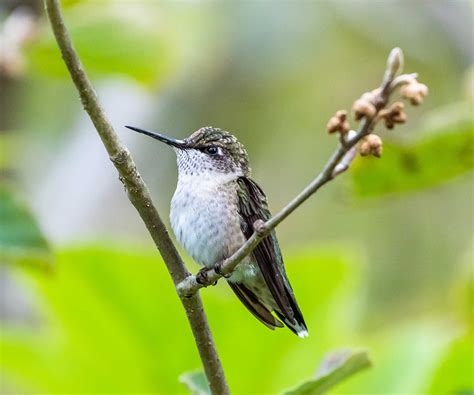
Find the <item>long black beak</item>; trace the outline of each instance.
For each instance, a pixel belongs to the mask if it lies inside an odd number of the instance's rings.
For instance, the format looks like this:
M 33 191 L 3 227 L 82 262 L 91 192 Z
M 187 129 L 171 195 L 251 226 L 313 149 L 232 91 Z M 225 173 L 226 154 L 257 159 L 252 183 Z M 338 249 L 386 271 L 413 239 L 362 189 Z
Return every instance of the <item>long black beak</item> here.
M 127 128 L 137 132 L 143 134 L 147 135 L 164 143 L 168 145 L 183 149 L 187 146 L 185 141 L 172 138 L 162 134 L 153 132 L 130 126 L 124 126 Z

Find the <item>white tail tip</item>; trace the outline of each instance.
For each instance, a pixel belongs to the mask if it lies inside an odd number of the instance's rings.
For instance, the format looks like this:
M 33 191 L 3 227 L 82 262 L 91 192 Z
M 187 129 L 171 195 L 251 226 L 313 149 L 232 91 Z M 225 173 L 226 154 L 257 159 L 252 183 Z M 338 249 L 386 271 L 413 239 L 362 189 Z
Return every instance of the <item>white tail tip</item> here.
M 307 331 L 308 330 L 301 330 L 297 332 L 298 337 L 303 338 L 308 337 L 309 335 Z

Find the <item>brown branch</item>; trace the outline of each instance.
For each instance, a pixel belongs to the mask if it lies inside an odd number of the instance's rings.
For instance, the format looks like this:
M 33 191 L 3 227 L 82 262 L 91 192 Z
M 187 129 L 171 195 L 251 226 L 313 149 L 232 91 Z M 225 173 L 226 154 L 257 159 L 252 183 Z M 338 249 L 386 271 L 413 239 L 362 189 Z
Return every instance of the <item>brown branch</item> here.
M 241 261 L 252 252 L 259 242 L 267 236 L 285 219 L 297 208 L 324 185 L 346 170 L 356 155 L 356 146 L 364 138 L 370 134 L 379 120 L 378 114 L 388 103 L 391 95 L 397 87 L 410 83 L 417 83 L 415 74 L 397 76 L 403 67 L 403 54 L 399 48 L 394 48 L 388 57 L 386 70 L 380 87 L 369 94 L 370 100 L 366 98 L 359 100 L 363 100 L 360 116 L 356 115 L 356 119 L 361 119 L 358 131 L 347 131 L 345 111 L 337 111 L 335 123 L 332 123 L 330 132 L 340 131 L 340 144 L 330 158 L 319 175 L 301 192 L 278 213 L 266 222 L 259 220 L 254 225 L 255 232 L 232 256 L 221 262 L 218 274 L 213 267 L 207 271 L 205 278 L 200 277 L 198 282 L 197 276 L 187 276 L 177 287 L 179 293 L 184 296 L 194 295 L 200 288 L 215 284 L 222 276 L 230 274 Z
M 111 160 L 116 168 L 125 187 L 130 201 L 139 213 L 157 247 L 176 286 L 190 275 L 175 247 L 162 220 L 153 203 L 147 187 L 140 175 L 126 147 L 122 144 L 105 114 L 100 104 L 97 96 L 84 70 L 70 39 L 69 35 L 64 23 L 58 0 L 44 0 L 50 22 L 64 61 L 69 71 L 71 77 L 78 91 L 83 105 L 94 125 Z M 191 297 L 180 298 L 187 315 L 212 393 L 221 395 L 230 393 L 203 307 L 199 294 L 195 294 Z

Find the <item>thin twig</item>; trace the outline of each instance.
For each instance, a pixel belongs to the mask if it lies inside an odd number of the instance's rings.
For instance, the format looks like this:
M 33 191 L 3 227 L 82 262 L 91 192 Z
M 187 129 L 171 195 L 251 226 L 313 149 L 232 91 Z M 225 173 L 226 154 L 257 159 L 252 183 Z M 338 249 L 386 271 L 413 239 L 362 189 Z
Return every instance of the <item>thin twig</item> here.
M 58 0 L 45 0 L 46 8 L 54 34 L 64 60 L 74 83 L 79 93 L 83 105 L 94 125 L 106 149 L 110 159 L 116 168 L 125 187 L 129 198 L 141 217 L 154 241 L 176 286 L 190 274 L 177 251 L 159 214 L 154 206 L 148 189 L 141 177 L 126 147 L 122 144 L 105 114 L 100 104 L 97 96 L 84 70 L 70 39 L 69 35 L 64 23 Z M 212 393 L 221 395 L 230 393 L 203 307 L 199 294 L 186 298 L 180 297 L 187 315 Z
M 254 224 L 255 231 L 249 239 L 231 256 L 222 262 L 217 273 L 213 267 L 208 270 L 204 279 L 200 278 L 199 283 L 196 276 L 189 276 L 180 283 L 177 287 L 179 293 L 184 296 L 194 295 L 200 288 L 215 284 L 223 275 L 230 274 L 241 261 L 252 252 L 254 248 L 297 208 L 324 185 L 345 171 L 355 156 L 355 151 L 357 143 L 371 132 L 377 118 L 377 112 L 386 105 L 393 90 L 391 85 L 402 67 L 403 60 L 400 48 L 394 48 L 388 57 L 387 66 L 383 79 L 375 99 L 376 113 L 371 117 L 362 118 L 357 132 L 350 131 L 347 137 L 341 142 L 324 167 L 321 173 L 301 192 L 278 213 L 266 222 L 258 221 Z

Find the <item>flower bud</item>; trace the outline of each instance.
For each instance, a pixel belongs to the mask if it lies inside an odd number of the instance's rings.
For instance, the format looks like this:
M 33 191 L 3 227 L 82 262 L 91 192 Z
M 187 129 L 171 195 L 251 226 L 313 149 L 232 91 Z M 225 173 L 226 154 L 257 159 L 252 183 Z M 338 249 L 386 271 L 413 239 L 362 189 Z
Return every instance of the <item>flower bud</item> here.
M 398 114 L 405 110 L 404 109 L 405 107 L 403 102 L 397 101 L 399 102 L 394 102 L 391 106 L 391 110 L 392 112 Z
M 406 98 L 410 100 L 411 104 L 418 105 L 422 103 L 424 98 L 428 95 L 428 87 L 424 84 L 415 81 L 403 86 L 400 91 L 401 95 Z
M 379 158 L 381 157 L 383 149 L 383 144 L 382 139 L 378 136 L 374 134 L 370 134 L 363 139 L 360 144 L 359 148 L 359 152 L 361 156 L 365 156 L 372 155 Z
M 374 117 L 376 113 L 376 109 L 374 105 L 368 100 L 365 98 L 361 97 L 361 98 L 355 101 L 352 108 L 353 113 L 356 120 L 360 120 L 364 117 L 366 117 L 370 119 Z
M 326 128 L 328 133 L 331 134 L 332 134 L 338 131 L 339 129 L 340 124 L 340 120 L 336 117 L 335 116 L 331 117 L 327 123 Z
M 381 138 L 377 135 L 373 134 L 371 134 L 367 136 L 367 142 L 369 145 L 371 154 L 379 158 L 381 157 L 383 147 L 383 143 Z
M 380 110 L 378 114 L 379 119 L 383 119 L 387 129 L 393 129 L 396 123 L 405 123 L 407 118 L 404 109 L 404 104 L 401 102 L 394 102 L 390 108 Z
M 350 129 L 350 126 L 348 121 L 347 120 L 347 111 L 343 110 L 338 110 L 334 116 L 330 118 L 326 126 L 327 131 L 331 134 L 334 133 L 338 132 L 342 134 L 346 134 Z
M 393 119 L 394 123 L 398 123 L 401 124 L 406 122 L 407 118 L 406 114 L 405 112 L 401 112 L 398 114 L 394 114 L 392 117 L 392 121 Z
M 360 145 L 359 148 L 359 152 L 361 156 L 368 156 L 370 153 L 370 146 L 368 142 L 364 140 L 363 140 Z
M 398 47 L 397 47 L 393 49 L 392 50 L 389 55 L 387 61 L 387 72 L 389 72 L 392 77 L 398 74 L 402 71 L 404 62 L 404 59 L 402 50 Z

